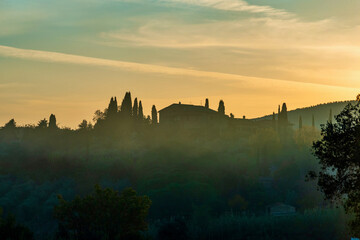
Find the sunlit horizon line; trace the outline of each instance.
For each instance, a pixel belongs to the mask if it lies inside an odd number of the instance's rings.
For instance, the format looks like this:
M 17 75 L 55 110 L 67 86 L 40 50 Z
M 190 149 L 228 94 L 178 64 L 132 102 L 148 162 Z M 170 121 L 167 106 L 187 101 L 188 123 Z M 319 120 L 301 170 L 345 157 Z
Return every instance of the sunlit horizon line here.
M 339 100 L 326 102 L 322 102 L 315 104 L 300 107 L 294 108 L 288 108 L 288 112 L 310 108 L 315 107 L 321 105 L 335 103 L 340 102 L 344 103 L 345 102 L 356 102 L 356 100 L 354 99 L 347 99 L 345 100 Z M 278 114 L 275 112 L 271 113 L 265 113 L 258 115 L 254 117 L 246 118 L 249 120 L 256 120 L 267 117 L 272 116 L 273 113 Z M 74 130 L 78 129 L 77 128 L 77 123 L 73 126 L 66 125 L 62 125 L 60 121 L 57 125 L 61 128 L 68 128 Z M 36 122 L 27 123 L 23 123 L 23 121 L 19 121 L 22 122 L 17 126 L 20 127 L 34 126 L 38 123 L 35 121 Z M 181 100 L 180 99 L 181 104 L 187 105 L 202 106 L 204 106 L 200 104 L 196 104 L 189 102 Z M 158 111 L 169 106 L 173 104 L 177 104 L 179 102 L 172 102 L 160 109 Z M 90 123 L 91 121 L 94 125 L 96 123 L 91 118 Z M 216 108 L 209 108 L 215 111 L 217 111 Z M 51 111 L 53 112 L 48 115 L 56 113 L 56 111 Z M 280 105 L 287 102 L 282 102 L 278 106 L 282 106 Z M 230 117 L 230 112 L 229 114 L 225 114 Z M 237 117 L 239 118 L 234 118 L 237 119 L 241 119 L 241 117 Z M 19 122 L 16 120 L 15 118 L 16 122 Z
M 58 52 L 38 50 L 18 48 L 8 46 L 0 45 L 0 56 L 14 58 L 44 62 L 53 63 L 60 63 L 84 65 L 103 67 L 107 67 L 135 72 L 151 73 L 180 76 L 187 76 L 223 80 L 240 81 L 244 82 L 247 81 L 250 85 L 255 83 L 252 81 L 262 82 L 266 81 L 267 83 L 270 81 L 278 83 L 282 83 L 305 86 L 314 86 L 332 88 L 354 89 L 354 88 L 345 86 L 333 85 L 310 82 L 303 82 L 271 78 L 267 78 L 248 76 L 238 74 L 189 69 L 185 68 L 170 67 L 166 66 L 132 62 L 107 59 L 70 54 Z

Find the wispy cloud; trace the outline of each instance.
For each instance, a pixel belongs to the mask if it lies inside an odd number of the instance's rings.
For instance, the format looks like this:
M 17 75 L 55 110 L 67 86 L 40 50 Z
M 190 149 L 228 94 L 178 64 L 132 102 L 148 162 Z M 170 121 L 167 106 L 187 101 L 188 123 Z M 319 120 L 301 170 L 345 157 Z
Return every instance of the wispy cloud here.
M 196 70 L 184 68 L 179 68 L 155 65 L 130 62 L 105 59 L 67 54 L 55 52 L 23 49 L 0 45 L 0 56 L 45 62 L 62 63 L 85 65 L 91 66 L 106 67 L 128 71 L 148 73 L 171 75 L 182 76 L 205 79 L 206 81 L 213 80 L 217 80 L 228 81 L 228 85 L 235 84 L 243 84 L 250 88 L 259 86 L 259 84 L 264 84 L 271 86 L 280 85 L 278 86 L 310 87 L 314 86 L 321 87 L 328 87 L 333 88 L 336 86 L 330 86 L 326 84 L 321 84 L 297 82 L 268 78 L 263 78 L 246 76 L 235 74 L 216 72 Z
M 253 5 L 245 1 L 241 0 L 160 0 L 163 2 L 169 2 L 187 4 L 206 7 L 209 7 L 221 10 L 233 11 L 237 11 L 253 13 L 260 13 L 273 16 L 284 17 L 293 17 L 293 14 L 281 9 L 277 9 L 269 6 Z
M 151 20 L 146 22 L 137 29 L 123 29 L 115 31 L 104 32 L 99 35 L 106 41 L 115 43 L 116 40 L 125 42 L 132 45 L 160 47 L 165 48 L 188 48 L 211 47 L 228 47 L 258 49 L 284 47 L 290 48 L 293 46 L 299 47 L 317 44 L 323 45 L 324 38 L 329 35 L 328 30 L 334 27 L 335 23 L 328 19 L 314 22 L 302 22 L 295 19 L 275 19 L 267 17 L 256 18 L 250 17 L 241 20 L 221 21 L 214 21 L 202 23 L 185 23 L 177 21 L 170 21 L 166 22 L 159 20 Z

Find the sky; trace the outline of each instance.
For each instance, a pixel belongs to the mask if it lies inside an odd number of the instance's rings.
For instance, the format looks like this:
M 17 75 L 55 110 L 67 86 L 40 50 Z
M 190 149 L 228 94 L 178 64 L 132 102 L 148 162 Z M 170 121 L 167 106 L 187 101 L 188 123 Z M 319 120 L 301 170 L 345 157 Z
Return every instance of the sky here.
M 232 113 L 237 117 L 258 117 L 277 111 L 277 106 L 286 101 L 289 110 L 334 101 L 353 100 L 360 91 L 360 1 L 356 0 L 141 0 L 0 0 L 0 127 L 12 118 L 20 125 L 33 124 L 55 113 L 59 125 L 75 128 L 83 119 L 90 120 L 97 109 L 104 109 L 113 95 L 121 101 L 126 91 L 131 91 L 132 96 L 142 100 L 145 114 L 149 114 L 153 103 L 159 110 L 175 102 L 200 105 L 204 103 L 207 97 L 210 101 L 210 108 L 217 109 L 219 100 L 224 99 L 226 115 Z

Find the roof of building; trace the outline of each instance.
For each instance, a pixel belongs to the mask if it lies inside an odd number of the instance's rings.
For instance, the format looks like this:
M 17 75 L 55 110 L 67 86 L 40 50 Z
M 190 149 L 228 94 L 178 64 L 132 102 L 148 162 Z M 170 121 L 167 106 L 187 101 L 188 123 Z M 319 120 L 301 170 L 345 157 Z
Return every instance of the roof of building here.
M 186 104 L 173 104 L 160 110 L 159 111 L 159 112 L 168 111 L 166 110 L 177 111 L 192 111 L 208 113 L 214 114 L 212 113 L 218 113 L 217 111 L 207 108 L 206 108 L 203 106 L 192 105 Z

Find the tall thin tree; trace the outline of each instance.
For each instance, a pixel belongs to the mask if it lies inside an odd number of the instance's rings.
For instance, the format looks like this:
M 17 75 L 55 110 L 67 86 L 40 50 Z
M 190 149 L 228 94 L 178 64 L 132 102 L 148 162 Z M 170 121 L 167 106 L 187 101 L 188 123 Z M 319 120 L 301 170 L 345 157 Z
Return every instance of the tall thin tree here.
M 139 115 L 138 115 L 140 120 L 143 120 L 144 119 L 143 110 L 142 103 L 140 99 L 139 104 Z
M 138 102 L 136 97 L 134 100 L 134 102 L 132 112 L 132 114 L 134 118 L 138 118 Z
M 51 114 L 49 118 L 49 128 L 54 128 L 52 129 L 57 128 L 56 118 L 54 114 Z
M 132 114 L 132 105 L 131 94 L 130 92 L 126 92 L 126 93 L 121 105 L 121 112 L 123 116 L 128 116 L 129 118 Z
M 221 115 L 225 115 L 225 108 L 224 101 L 222 100 L 219 101 L 218 111 Z
M 153 105 L 152 108 L 152 124 L 156 125 L 158 123 L 158 119 L 157 112 L 155 105 Z
M 206 98 L 205 103 L 205 108 L 209 109 L 209 100 L 210 99 Z

